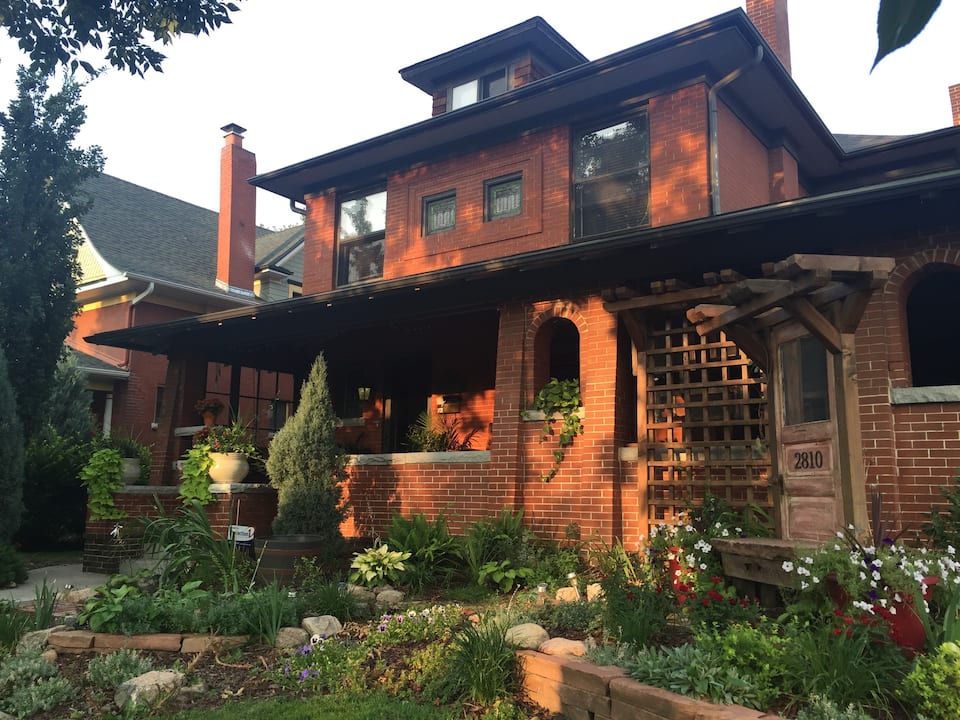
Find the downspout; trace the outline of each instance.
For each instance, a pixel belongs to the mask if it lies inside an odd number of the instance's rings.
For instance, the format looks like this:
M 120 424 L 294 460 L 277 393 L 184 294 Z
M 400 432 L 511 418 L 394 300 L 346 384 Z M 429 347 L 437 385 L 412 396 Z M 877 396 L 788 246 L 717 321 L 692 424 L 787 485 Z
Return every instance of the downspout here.
M 155 291 L 155 281 L 150 281 L 147 287 L 139 294 L 131 300 L 128 321 L 128 327 L 134 327 L 135 306 Z M 129 371 L 132 350 L 127 349 L 126 354 L 125 366 Z
M 742 75 L 760 64 L 763 57 L 763 46 L 757 45 L 756 54 L 752 60 L 731 72 L 714 84 L 708 92 L 708 139 L 709 147 L 708 160 L 710 167 L 710 184 L 709 188 L 710 200 L 710 215 L 720 215 L 719 141 L 718 137 L 717 96 L 719 92 Z
M 299 206 L 296 200 L 291 199 L 289 204 L 290 210 L 302 216 L 306 216 L 307 212 L 306 206 Z

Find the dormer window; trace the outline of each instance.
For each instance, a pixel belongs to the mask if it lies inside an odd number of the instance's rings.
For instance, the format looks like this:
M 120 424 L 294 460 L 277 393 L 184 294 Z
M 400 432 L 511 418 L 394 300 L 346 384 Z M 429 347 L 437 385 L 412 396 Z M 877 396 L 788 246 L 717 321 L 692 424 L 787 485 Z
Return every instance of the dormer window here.
M 455 86 L 450 91 L 449 110 L 455 110 L 473 104 L 481 100 L 496 96 L 504 93 L 511 89 L 511 74 L 509 68 L 504 67 L 483 76 Z

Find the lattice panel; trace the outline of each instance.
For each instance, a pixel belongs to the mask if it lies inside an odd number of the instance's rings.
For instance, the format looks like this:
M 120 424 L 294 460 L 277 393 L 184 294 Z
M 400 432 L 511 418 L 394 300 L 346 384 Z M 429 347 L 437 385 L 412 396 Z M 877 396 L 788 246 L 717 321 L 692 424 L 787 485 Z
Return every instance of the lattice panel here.
M 736 509 L 752 503 L 770 512 L 773 499 L 768 487 L 770 460 L 765 441 L 765 377 L 744 353 L 720 331 L 702 338 L 682 315 L 654 316 L 649 324 L 644 362 L 646 370 L 646 412 L 640 447 L 646 446 L 648 518 L 650 526 L 671 521 L 690 500 L 703 499 L 708 488 L 713 495 L 724 497 Z

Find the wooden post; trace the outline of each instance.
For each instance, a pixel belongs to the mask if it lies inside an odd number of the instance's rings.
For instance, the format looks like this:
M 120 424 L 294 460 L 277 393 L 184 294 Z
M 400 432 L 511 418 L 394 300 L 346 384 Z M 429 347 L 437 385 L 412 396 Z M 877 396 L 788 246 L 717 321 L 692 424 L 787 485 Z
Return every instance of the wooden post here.
M 868 516 L 859 405 L 859 396 L 854 348 L 855 342 L 853 333 L 842 333 L 841 338 L 841 351 L 834 354 L 836 404 L 838 411 L 837 421 L 840 475 L 844 525 L 852 525 L 859 531 L 868 530 Z

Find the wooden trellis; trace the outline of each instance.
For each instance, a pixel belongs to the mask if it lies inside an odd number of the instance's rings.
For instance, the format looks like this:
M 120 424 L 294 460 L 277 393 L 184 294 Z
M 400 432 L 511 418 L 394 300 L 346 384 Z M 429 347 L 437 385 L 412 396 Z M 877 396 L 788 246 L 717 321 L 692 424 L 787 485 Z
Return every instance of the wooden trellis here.
M 681 313 L 650 313 L 646 325 L 646 341 L 640 364 L 645 374 L 645 401 L 638 434 L 638 446 L 645 455 L 647 512 L 650 527 L 671 519 L 691 501 L 701 500 L 707 492 L 726 499 L 733 508 L 755 505 L 769 511 L 773 502 L 768 486 L 770 459 L 765 440 L 766 379 L 757 365 L 720 331 L 702 338 Z

